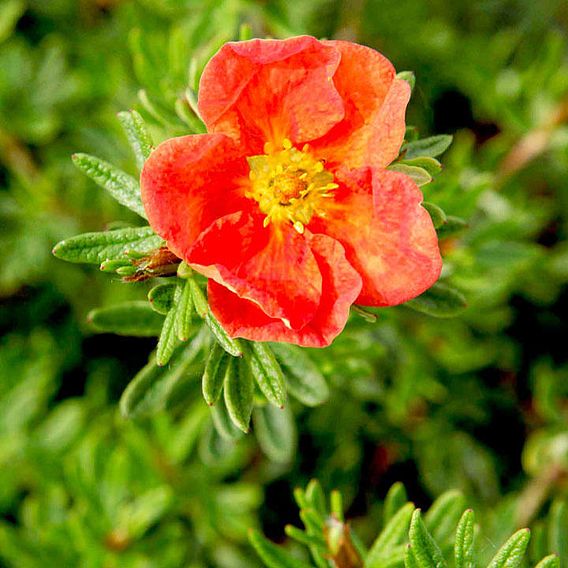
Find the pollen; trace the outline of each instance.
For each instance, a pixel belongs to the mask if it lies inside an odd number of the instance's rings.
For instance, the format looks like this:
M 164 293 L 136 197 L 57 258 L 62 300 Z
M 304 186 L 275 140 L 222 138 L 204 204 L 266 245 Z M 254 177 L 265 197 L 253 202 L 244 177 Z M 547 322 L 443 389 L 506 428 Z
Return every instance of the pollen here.
M 264 147 L 265 154 L 248 157 L 250 184 L 245 192 L 246 197 L 256 200 L 261 211 L 265 214 L 264 224 L 265 228 L 271 223 L 290 223 L 298 233 L 302 234 L 314 215 L 324 216 L 324 202 L 338 186 L 334 181 L 334 175 L 325 169 L 323 162 L 312 155 L 309 145 L 305 144 L 299 151 L 289 139 L 283 139 L 280 149 L 271 143 L 266 143 Z

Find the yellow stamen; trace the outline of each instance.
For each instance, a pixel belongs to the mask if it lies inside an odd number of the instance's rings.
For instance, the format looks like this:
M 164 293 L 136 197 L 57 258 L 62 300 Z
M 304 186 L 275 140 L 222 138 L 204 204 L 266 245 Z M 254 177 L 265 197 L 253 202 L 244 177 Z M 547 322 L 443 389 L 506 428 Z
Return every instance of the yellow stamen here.
M 273 144 L 267 142 L 264 146 L 265 154 L 248 157 L 250 185 L 245 192 L 246 197 L 257 200 L 260 210 L 267 215 L 263 223 L 265 228 L 272 222 L 289 222 L 299 234 L 303 234 L 313 215 L 323 216 L 321 209 L 324 205 L 321 199 L 333 196 L 332 191 L 338 187 L 331 172 L 326 171 L 323 162 L 317 159 L 311 154 L 309 145 L 305 144 L 301 151 L 294 147 L 289 139 L 283 139 L 281 149 L 276 149 Z

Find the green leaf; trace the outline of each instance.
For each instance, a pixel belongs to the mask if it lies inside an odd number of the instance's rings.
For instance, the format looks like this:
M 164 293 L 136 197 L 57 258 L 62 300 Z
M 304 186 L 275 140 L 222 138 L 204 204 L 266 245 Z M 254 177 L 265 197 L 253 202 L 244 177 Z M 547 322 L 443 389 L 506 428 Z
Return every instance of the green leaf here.
M 258 342 L 250 342 L 246 344 L 248 348 L 248 355 L 247 360 L 253 376 L 268 401 L 277 406 L 283 407 L 286 401 L 286 387 L 282 370 L 271 349 L 267 344 Z
M 193 303 L 198 314 L 202 319 L 206 318 L 209 312 L 209 307 L 206 299 L 201 289 L 197 283 L 193 278 L 189 278 L 188 281 L 190 285 L 192 295 Z M 184 266 L 182 262 L 182 267 Z
M 233 422 L 228 412 L 228 410 L 223 400 L 221 399 L 218 404 L 211 408 L 210 410 L 214 426 L 219 435 L 226 440 L 235 440 L 242 436 L 242 432 Z
M 159 284 L 151 289 L 148 294 L 148 299 L 152 308 L 157 312 L 165 316 L 172 308 L 174 299 L 174 294 L 176 289 L 176 285 L 172 283 L 167 283 L 165 284 Z
M 436 283 L 428 290 L 416 298 L 405 303 L 404 305 L 415 310 L 431 316 L 443 318 L 446 317 L 453 317 L 461 313 L 467 306 L 465 298 L 459 291 L 444 284 L 440 283 Z
M 251 414 L 253 406 L 253 400 L 254 386 L 253 379 L 244 361 L 232 359 L 229 363 L 225 374 L 224 385 L 224 398 L 227 409 L 234 424 L 244 432 L 248 434 Z
M 287 389 L 292 396 L 307 406 L 313 407 L 324 403 L 329 397 L 329 389 L 324 378 L 316 364 L 311 360 L 304 350 L 299 347 L 288 344 L 271 343 L 270 345 L 284 372 L 287 381 Z
M 191 287 L 187 280 L 180 285 L 181 287 L 180 295 L 176 306 L 175 321 L 175 331 L 177 336 L 180 341 L 187 341 L 190 335 L 194 309 Z
M 253 38 L 253 34 L 252 27 L 247 23 L 242 23 L 239 28 L 239 41 L 247 41 Z
M 411 545 L 409 543 L 405 548 L 404 562 L 405 568 L 421 568 L 421 567 Z
M 396 78 L 404 80 L 410 85 L 411 91 L 414 89 L 415 84 L 416 80 L 414 72 L 410 71 L 402 71 L 398 73 L 397 72 Z
M 556 554 L 551 554 L 542 559 L 534 568 L 560 568 L 561 564 L 560 559 Z
M 113 198 L 145 219 L 146 215 L 141 199 L 140 189 L 137 181 L 131 176 L 107 162 L 93 156 L 86 154 L 79 153 L 73 155 L 72 159 L 75 165 L 100 186 L 109 192 Z
M 389 521 L 407 502 L 407 494 L 403 483 L 399 482 L 395 482 L 391 487 L 386 495 L 384 504 L 383 521 L 385 526 Z
M 474 512 L 468 508 L 463 514 L 457 526 L 455 540 L 454 548 L 455 568 L 474 568 L 474 563 L 473 556 L 474 552 L 475 520 Z
M 424 169 L 420 167 L 408 165 L 398 162 L 391 164 L 388 168 L 389 170 L 398 172 L 406 175 L 413 179 L 413 180 L 418 186 L 422 186 L 427 184 L 432 181 L 432 176 Z
M 392 550 L 398 545 L 402 544 L 408 533 L 410 522 L 415 508 L 412 503 L 407 503 L 392 516 L 373 544 L 370 550 L 365 563 L 365 568 L 378 568 L 383 565 L 390 555 Z
M 459 217 L 448 215 L 444 224 L 437 228 L 437 233 L 439 238 L 446 238 L 455 234 L 463 230 L 467 227 L 467 222 Z
M 369 323 L 375 323 L 377 320 L 377 315 L 368 310 L 357 305 L 351 305 L 351 311 L 359 316 Z
M 102 308 L 94 309 L 88 314 L 87 319 L 90 325 L 97 331 L 107 333 L 114 333 L 120 335 L 146 337 L 159 336 L 161 331 L 164 320 L 163 316 L 155 312 L 147 301 L 133 301 Z
M 116 523 L 119 531 L 123 531 L 133 539 L 138 539 L 154 524 L 160 520 L 174 502 L 174 496 L 170 487 L 164 485 L 148 490 L 134 500 L 133 502 L 125 504 L 118 512 Z
M 326 500 L 324 492 L 318 480 L 312 478 L 306 487 L 305 496 L 306 500 L 310 507 L 320 514 L 323 517 L 327 517 L 328 513 L 326 504 Z
M 167 403 L 171 392 L 179 383 L 187 372 L 189 367 L 195 360 L 202 347 L 205 335 L 200 332 L 189 345 L 185 345 L 176 351 L 168 367 L 158 367 L 154 360 L 150 361 L 132 380 L 124 391 L 120 400 L 120 408 L 122 416 L 126 418 L 132 418 L 153 413 L 163 409 Z
M 341 492 L 338 490 L 332 490 L 330 494 L 330 506 L 332 514 L 341 522 L 345 522 L 344 521 L 343 498 Z
M 128 266 L 123 266 L 116 268 L 116 273 L 121 276 L 125 277 L 129 277 L 134 275 L 137 271 L 136 267 L 132 265 L 126 265 Z
M 132 260 L 125 256 L 124 258 L 120 259 L 111 260 L 107 260 L 101 263 L 100 267 L 99 267 L 101 271 L 106 272 L 114 272 L 120 269 L 127 268 L 127 267 L 136 269 L 132 264 Z
M 440 549 L 422 521 L 420 509 L 416 509 L 412 516 L 409 533 L 410 544 L 417 563 L 420 568 L 441 568 L 447 566 Z
M 26 8 L 26 3 L 22 0 L 4 0 L 3 4 L 0 8 L 0 43 L 6 40 L 12 33 L 19 19 L 23 14 Z
M 222 346 L 225 351 L 234 357 L 242 357 L 243 354 L 242 349 L 238 340 L 230 338 L 216 318 L 215 318 L 209 310 L 206 316 L 205 321 L 218 343 Z
M 324 526 L 326 520 L 317 512 L 314 509 L 308 508 L 300 510 L 300 517 L 306 528 L 308 533 L 315 534 L 319 534 L 323 532 Z
M 388 554 L 383 556 L 377 556 L 372 559 L 373 563 L 371 564 L 368 559 L 365 561 L 364 568 L 401 568 L 404 562 L 404 561 L 408 544 L 403 544 L 392 548 Z
M 437 174 L 442 170 L 442 166 L 440 162 L 436 159 L 431 157 L 427 157 L 423 156 L 423 157 L 408 159 L 399 160 L 397 163 L 409 166 L 418 167 L 423 169 L 433 176 Z
M 560 501 L 555 501 L 552 505 L 550 513 L 549 528 L 549 550 L 557 554 L 560 558 L 562 565 L 568 565 L 568 503 Z
M 302 561 L 297 559 L 288 552 L 269 541 L 259 532 L 255 530 L 250 530 L 249 535 L 249 541 L 259 556 L 268 568 L 312 568 L 311 565 L 307 564 Z
M 431 533 L 436 542 L 443 545 L 447 541 L 451 540 L 452 535 L 465 507 L 465 499 L 462 493 L 456 490 L 446 492 L 436 499 L 428 511 L 424 516 L 424 523 Z
M 527 529 L 521 529 L 511 536 L 499 550 L 493 558 L 487 568 L 516 568 L 521 565 L 524 556 L 530 540 L 530 531 Z
M 428 211 L 432 220 L 434 227 L 437 229 L 443 225 L 447 222 L 447 217 L 444 211 L 438 206 L 432 203 L 428 202 L 423 202 L 422 207 Z
M 305 532 L 292 525 L 285 525 L 285 533 L 293 539 L 302 544 L 309 547 L 315 547 L 321 549 L 321 552 L 327 552 L 327 547 L 325 542 L 322 538 L 315 535 L 309 535 Z
M 158 366 L 163 366 L 167 364 L 172 356 L 175 349 L 178 343 L 175 331 L 176 310 L 177 296 L 179 296 L 180 292 L 179 288 L 177 288 L 174 295 L 174 305 L 167 314 L 164 321 L 157 346 L 156 353 L 156 362 Z
M 419 140 L 406 144 L 401 148 L 405 159 L 410 159 L 418 157 L 435 157 L 442 154 L 448 149 L 452 142 L 453 138 L 451 135 L 438 135 Z
M 259 444 L 264 453 L 273 461 L 279 463 L 287 463 L 291 462 L 294 456 L 297 443 L 297 436 L 295 424 L 293 416 L 288 407 L 281 409 L 271 405 L 266 405 L 261 407 L 255 408 L 253 416 L 256 436 Z
M 229 362 L 229 357 L 225 350 L 215 341 L 212 346 L 210 354 L 206 364 L 202 380 L 202 386 L 203 396 L 207 404 L 211 406 L 217 402 L 221 393 L 225 376 L 226 369 Z
M 131 252 L 148 253 L 162 246 L 163 240 L 152 231 L 151 227 L 141 227 L 137 228 L 128 228 L 102 232 L 85 233 L 61 241 L 54 247 L 52 252 L 56 257 L 70 262 L 100 264 L 108 260 L 117 260 Z
M 149 156 L 153 148 L 153 143 L 144 121 L 140 114 L 134 110 L 118 112 L 119 120 L 125 132 L 135 155 L 137 165 L 140 170 L 143 166 L 145 161 Z

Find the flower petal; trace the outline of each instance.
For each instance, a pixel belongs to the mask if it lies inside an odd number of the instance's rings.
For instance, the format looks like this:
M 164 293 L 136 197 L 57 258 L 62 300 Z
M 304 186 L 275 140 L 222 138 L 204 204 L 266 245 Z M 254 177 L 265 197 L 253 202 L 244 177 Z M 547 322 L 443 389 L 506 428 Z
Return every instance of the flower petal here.
M 325 235 L 306 235 L 322 276 L 322 288 L 321 301 L 311 320 L 302 329 L 290 329 L 281 320 L 270 317 L 260 309 L 258 305 L 234 293 L 215 282 L 209 281 L 209 300 L 212 311 L 226 331 L 233 337 L 240 337 L 257 341 L 275 341 L 292 343 L 309 347 L 326 347 L 342 331 L 348 319 L 350 307 L 361 289 L 361 278 L 346 259 L 344 250 L 339 242 Z
M 437 236 L 428 212 L 421 206 L 422 194 L 419 188 L 409 177 L 397 172 L 367 168 L 356 170 L 339 170 L 336 177 L 340 185 L 335 194 L 335 201 L 327 208 L 325 218 L 314 219 L 308 228 L 313 232 L 322 232 L 340 241 L 345 246 L 347 259 L 363 278 L 363 287 L 356 303 L 371 306 L 391 306 L 405 302 L 417 296 L 430 287 L 438 279 L 442 266 Z
M 345 118 L 322 138 L 312 143 L 315 153 L 326 160 L 352 168 L 367 166 L 384 167 L 389 164 L 397 157 L 405 135 L 405 110 L 410 97 L 410 87 L 406 81 L 395 78 L 395 69 L 388 59 L 373 49 L 346 41 L 325 41 L 324 44 L 336 48 L 341 54 L 341 61 L 332 81 L 345 103 Z
M 182 258 L 187 259 L 188 252 L 201 232 L 217 219 L 229 213 L 250 207 L 250 200 L 245 198 L 242 185 L 247 177 L 249 169 L 245 158 L 241 156 L 237 145 L 229 137 L 219 134 L 202 134 L 175 138 L 165 141 L 156 148 L 145 163 L 141 176 L 142 199 L 151 227 L 167 241 L 170 249 Z
M 259 39 L 225 44 L 206 66 L 201 79 L 199 93 L 199 109 L 209 132 L 223 132 L 237 140 L 246 147 L 249 154 L 262 154 L 265 141 L 281 144 L 285 137 L 298 144 L 320 137 L 344 117 L 343 102 L 331 80 L 339 63 L 340 55 L 337 49 L 308 36 L 301 36 L 283 40 L 263 40 Z
M 268 316 L 282 320 L 291 328 L 298 329 L 311 320 L 319 304 L 322 290 L 322 277 L 317 263 L 304 236 L 298 234 L 292 227 L 287 225 L 263 227 L 263 215 L 252 216 L 241 213 L 236 213 L 220 219 L 201 235 L 189 255 L 189 262 L 197 271 L 234 291 L 241 297 L 256 303 Z

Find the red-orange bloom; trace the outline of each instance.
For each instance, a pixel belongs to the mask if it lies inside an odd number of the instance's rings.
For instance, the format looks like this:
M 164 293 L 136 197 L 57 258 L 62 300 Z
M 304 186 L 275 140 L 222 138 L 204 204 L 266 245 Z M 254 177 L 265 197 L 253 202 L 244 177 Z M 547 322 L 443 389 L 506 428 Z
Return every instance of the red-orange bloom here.
M 422 194 L 410 177 L 385 169 L 397 156 L 405 135 L 405 109 L 411 92 L 406 82 L 396 78 L 392 63 L 374 50 L 345 41 L 321 41 L 305 36 L 282 40 L 256 40 L 225 44 L 206 66 L 200 84 L 199 109 L 209 133 L 165 140 L 150 156 L 142 172 L 142 197 L 151 225 L 176 254 L 209 279 L 208 296 L 213 313 L 231 336 L 263 341 L 283 341 L 308 346 L 327 346 L 345 326 L 351 305 L 393 306 L 419 295 L 438 279 L 441 263 L 436 234 L 428 213 L 421 206 Z

